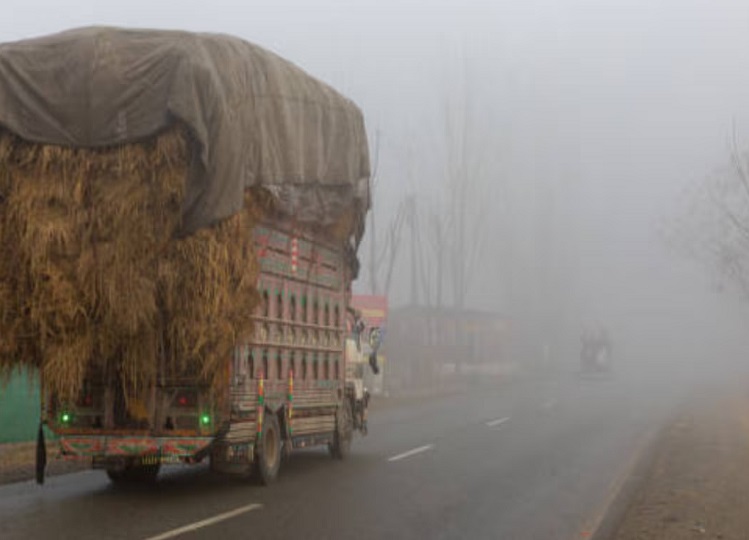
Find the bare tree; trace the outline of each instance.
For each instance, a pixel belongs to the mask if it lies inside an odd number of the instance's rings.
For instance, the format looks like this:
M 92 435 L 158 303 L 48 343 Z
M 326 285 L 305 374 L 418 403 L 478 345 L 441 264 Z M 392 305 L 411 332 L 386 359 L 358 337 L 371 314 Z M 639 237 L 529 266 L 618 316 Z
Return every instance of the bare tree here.
M 493 182 L 499 178 L 493 178 L 496 150 L 491 148 L 492 134 L 482 123 L 482 107 L 473 93 L 464 62 L 462 75 L 456 78 L 452 93 L 445 102 L 445 174 L 447 201 L 446 207 L 439 215 L 442 225 L 432 227 L 433 244 L 446 249 L 454 308 L 463 309 L 475 275 L 480 257 L 486 246 L 489 232 L 488 219 L 492 202 Z
M 400 250 L 404 226 L 407 220 L 407 199 L 404 199 L 400 204 L 393 219 L 390 224 L 387 233 L 386 241 L 380 258 L 386 266 L 385 276 L 384 295 L 389 295 L 392 283 L 393 273 L 398 254 Z
M 431 249 L 430 258 L 434 262 L 435 272 L 435 305 L 438 310 L 443 307 L 443 294 L 444 276 L 445 258 L 447 251 L 447 231 L 448 227 L 439 214 L 434 212 L 429 215 L 428 230 L 429 246 Z
M 730 142 L 730 158 L 729 163 L 708 176 L 686 196 L 686 202 L 667 239 L 681 251 L 706 263 L 722 282 L 730 282 L 749 299 L 749 179 L 748 154 L 740 152 L 735 127 Z
M 459 70 L 452 73 L 445 98 L 439 106 L 435 145 L 429 152 L 415 152 L 409 142 L 399 147 L 402 181 L 407 188 L 386 227 L 378 222 L 384 218 L 379 200 L 375 202 L 369 229 L 369 289 L 374 294 L 388 293 L 395 274 L 396 260 L 404 248 L 408 257 L 403 260 L 410 273 L 396 279 L 410 285 L 410 300 L 411 304 L 442 307 L 449 304 L 458 309 L 464 309 L 478 270 L 482 255 L 487 249 L 495 188 L 500 182 L 497 164 L 496 133 L 488 127 L 493 123 L 486 113 L 492 109 L 470 82 L 463 60 Z M 380 138 L 374 138 L 376 164 Z M 418 161 L 425 155 L 429 155 L 429 161 Z M 379 189 L 375 178 L 374 189 Z M 430 189 L 422 189 L 426 183 Z M 374 198 L 379 199 L 379 190 Z
M 378 295 L 378 276 L 382 262 L 381 258 L 378 257 L 376 211 L 375 197 L 379 183 L 378 173 L 379 165 L 380 135 L 379 129 L 375 133 L 374 146 L 374 160 L 370 183 L 371 187 L 370 192 L 370 201 L 371 207 L 370 211 L 369 240 L 370 253 L 369 256 L 369 271 L 370 291 L 372 295 Z

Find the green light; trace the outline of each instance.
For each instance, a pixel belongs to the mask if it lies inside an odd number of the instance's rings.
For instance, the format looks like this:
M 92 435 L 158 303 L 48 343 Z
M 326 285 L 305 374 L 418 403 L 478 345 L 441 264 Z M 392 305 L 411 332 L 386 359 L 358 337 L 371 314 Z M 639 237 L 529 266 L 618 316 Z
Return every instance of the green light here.
M 67 412 L 63 412 L 61 415 L 61 422 L 64 423 L 68 423 L 70 422 L 72 418 L 71 414 Z
M 210 424 L 211 420 L 211 419 L 210 415 L 206 414 L 203 414 L 201 417 L 201 423 L 204 425 L 206 425 Z

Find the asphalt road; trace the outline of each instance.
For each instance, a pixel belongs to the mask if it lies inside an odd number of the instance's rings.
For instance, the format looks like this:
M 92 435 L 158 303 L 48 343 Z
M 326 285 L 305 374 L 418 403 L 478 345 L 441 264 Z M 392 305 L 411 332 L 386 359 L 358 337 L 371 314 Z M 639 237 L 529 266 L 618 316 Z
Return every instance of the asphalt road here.
M 351 457 L 344 462 L 333 461 L 323 449 L 297 453 L 282 467 L 280 480 L 269 489 L 209 473 L 205 466 L 167 468 L 156 487 L 124 490 L 111 487 L 103 472 L 89 471 L 49 479 L 44 488 L 28 483 L 0 487 L 0 539 L 185 539 L 284 538 L 378 539 L 382 538 L 553 539 L 590 538 L 657 427 L 671 414 L 680 396 L 670 386 L 645 378 L 639 381 L 625 374 L 602 380 L 583 379 L 571 373 L 549 378 L 490 385 L 451 396 L 380 408 L 372 412 L 369 437 L 356 439 Z

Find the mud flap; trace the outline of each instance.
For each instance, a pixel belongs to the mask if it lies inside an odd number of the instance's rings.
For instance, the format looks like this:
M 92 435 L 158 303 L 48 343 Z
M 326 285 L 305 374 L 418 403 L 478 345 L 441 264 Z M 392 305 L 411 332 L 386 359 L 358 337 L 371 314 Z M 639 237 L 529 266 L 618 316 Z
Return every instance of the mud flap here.
M 47 459 L 45 439 L 43 427 L 43 423 L 40 421 L 38 433 L 36 452 L 36 482 L 40 485 L 44 484 Z

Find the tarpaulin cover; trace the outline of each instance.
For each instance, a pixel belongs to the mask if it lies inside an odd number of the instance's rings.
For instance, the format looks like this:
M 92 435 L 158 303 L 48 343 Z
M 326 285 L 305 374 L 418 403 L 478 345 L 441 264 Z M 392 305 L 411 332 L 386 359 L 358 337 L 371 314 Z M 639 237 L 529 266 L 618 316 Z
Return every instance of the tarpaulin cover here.
M 170 31 L 134 30 L 92 26 L 50 36 L 0 45 L 0 126 L 31 142 L 93 148 L 141 141 L 171 127 L 178 120 L 187 125 L 199 147 L 188 180 L 183 210 L 184 233 L 189 233 L 235 213 L 242 207 L 244 188 L 263 186 L 275 196 L 278 208 L 301 223 L 331 226 L 353 211 L 352 234 L 358 237 L 362 231 L 362 218 L 369 206 L 369 156 L 362 114 L 355 104 L 291 63 L 255 45 L 231 36 Z

